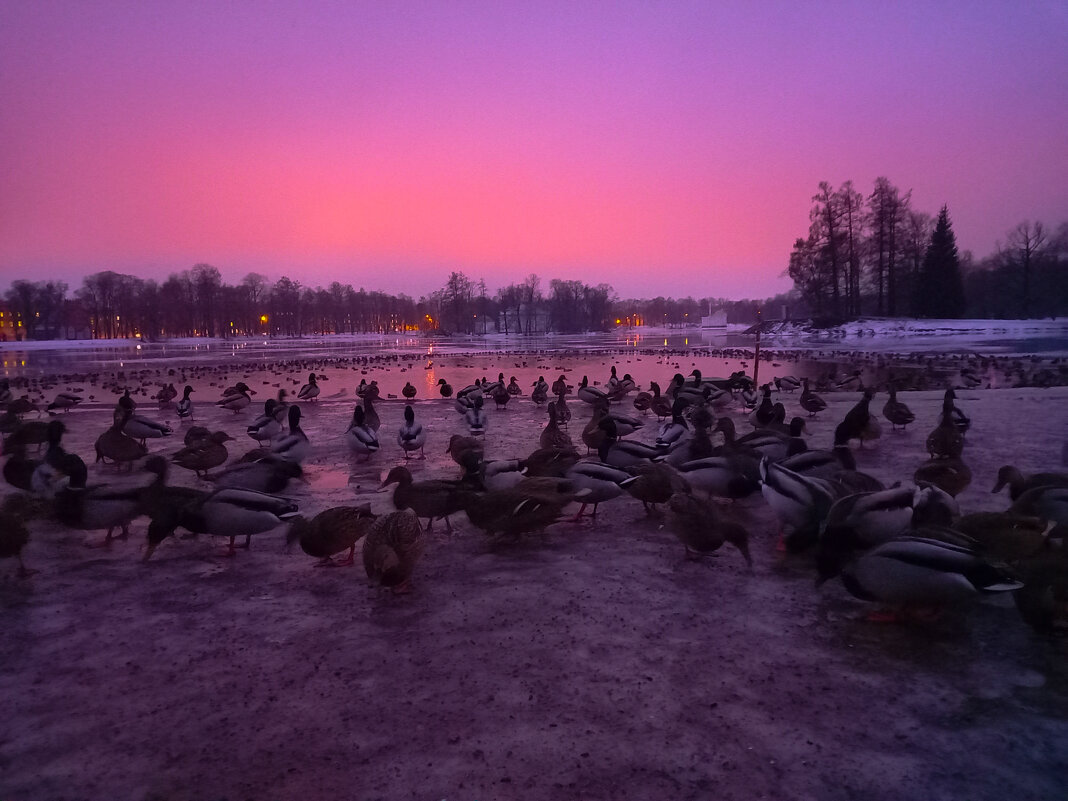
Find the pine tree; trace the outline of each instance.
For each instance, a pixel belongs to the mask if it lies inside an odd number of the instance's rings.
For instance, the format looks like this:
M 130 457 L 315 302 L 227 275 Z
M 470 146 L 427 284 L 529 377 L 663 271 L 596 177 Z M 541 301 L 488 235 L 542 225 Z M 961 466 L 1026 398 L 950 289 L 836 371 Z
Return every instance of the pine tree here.
M 915 307 L 917 316 L 931 318 L 960 318 L 966 310 L 963 283 L 955 237 L 949 220 L 947 207 L 943 206 L 939 213 L 934 231 L 926 251 L 916 288 Z

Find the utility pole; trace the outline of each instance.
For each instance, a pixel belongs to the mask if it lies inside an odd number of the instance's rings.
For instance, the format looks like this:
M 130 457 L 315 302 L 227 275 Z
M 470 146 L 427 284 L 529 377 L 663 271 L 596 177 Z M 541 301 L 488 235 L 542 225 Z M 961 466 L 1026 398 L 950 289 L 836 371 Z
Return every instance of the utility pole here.
M 762 309 L 757 308 L 757 324 L 754 363 L 754 374 L 753 379 L 756 390 L 760 388 L 758 379 L 759 371 L 760 347 L 760 343 L 762 323 Z

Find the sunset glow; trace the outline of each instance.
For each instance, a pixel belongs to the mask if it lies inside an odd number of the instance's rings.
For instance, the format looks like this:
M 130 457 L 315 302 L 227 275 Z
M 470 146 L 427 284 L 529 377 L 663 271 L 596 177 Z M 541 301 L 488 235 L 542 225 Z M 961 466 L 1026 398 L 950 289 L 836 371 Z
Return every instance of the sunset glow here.
M 931 213 L 948 203 L 961 248 L 983 256 L 1020 220 L 1039 219 L 1052 226 L 1068 219 L 1068 10 L 1060 3 L 772 4 L 669 3 L 204 3 L 16 2 L 0 9 L 0 286 L 13 278 L 59 277 L 77 286 L 83 274 L 107 268 L 156 278 L 208 261 L 232 281 L 253 270 L 314 285 L 338 281 L 417 296 L 437 288 L 454 268 L 496 287 L 529 274 L 610 282 L 621 296 L 765 296 L 789 288 L 784 271 L 793 241 L 807 232 L 809 201 L 820 181 L 853 181 L 865 195 L 880 174 L 912 193 L 915 206 Z

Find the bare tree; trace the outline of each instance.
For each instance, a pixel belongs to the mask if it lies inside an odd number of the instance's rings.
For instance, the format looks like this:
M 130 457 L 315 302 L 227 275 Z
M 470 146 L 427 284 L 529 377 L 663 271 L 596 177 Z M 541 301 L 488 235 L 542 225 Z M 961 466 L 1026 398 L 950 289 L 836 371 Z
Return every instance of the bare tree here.
M 1020 313 L 1024 318 L 1032 316 L 1032 278 L 1038 263 L 1044 256 L 1049 242 L 1049 237 L 1041 222 L 1032 223 L 1025 220 L 1008 233 L 1006 247 L 1002 250 L 999 243 L 999 256 L 1019 277 L 1019 286 L 1020 298 L 1019 303 Z

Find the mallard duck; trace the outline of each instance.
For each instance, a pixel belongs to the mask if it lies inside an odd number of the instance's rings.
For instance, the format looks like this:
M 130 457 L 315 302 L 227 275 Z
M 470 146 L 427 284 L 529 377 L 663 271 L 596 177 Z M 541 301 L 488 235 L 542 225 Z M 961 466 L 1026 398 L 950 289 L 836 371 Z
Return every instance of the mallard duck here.
M 45 409 L 49 414 L 53 414 L 61 410 L 66 413 L 72 408 L 82 402 L 82 398 L 75 394 L 64 392 L 59 392 L 54 399 Z
M 629 435 L 644 427 L 644 421 L 636 417 L 610 412 L 608 406 L 604 403 L 595 403 L 591 418 L 590 425 L 596 426 L 606 419 L 611 419 L 615 427 L 616 435 L 621 438 Z
M 775 416 L 775 410 L 774 405 L 771 399 L 771 388 L 769 384 L 762 387 L 762 397 L 759 405 L 750 416 L 750 423 L 756 427 L 760 427 L 765 426 L 772 422 Z
M 571 467 L 580 460 L 579 453 L 574 449 L 538 448 L 522 460 L 526 476 L 564 476 Z
M 425 428 L 415 420 L 415 415 L 413 407 L 409 405 L 404 408 L 404 422 L 398 430 L 397 441 L 407 460 L 414 451 L 419 451 L 421 459 L 426 457 L 423 451 L 427 436 Z
M 275 416 L 275 410 L 278 402 L 273 399 L 268 399 L 264 405 L 264 414 L 259 417 L 247 427 L 246 432 L 250 437 L 258 442 L 267 442 L 279 436 L 283 430 L 281 423 Z
M 223 398 L 239 394 L 243 392 L 252 395 L 256 394 L 256 391 L 249 388 L 242 382 L 238 382 L 238 383 L 223 390 Z
M 788 456 L 779 462 L 782 466 L 799 474 L 817 478 L 830 478 L 841 470 L 856 470 L 857 465 L 852 452 L 847 446 L 839 444 L 828 450 L 808 450 Z
M 533 383 L 532 388 L 531 399 L 536 405 L 540 405 L 544 403 L 548 400 L 549 388 L 549 384 L 545 381 L 544 377 L 540 377 L 537 381 Z
M 251 403 L 250 390 L 243 382 L 239 382 L 236 386 L 237 391 L 229 395 L 224 395 L 224 397 L 215 403 L 217 406 L 231 411 L 237 413 L 248 407 Z
M 677 399 L 673 407 L 671 421 L 662 425 L 656 440 L 656 447 L 663 449 L 669 449 L 689 434 L 689 428 L 682 414 L 687 404 Z
M 792 393 L 801 387 L 801 382 L 795 377 L 791 375 L 781 377 L 777 377 L 773 379 L 774 386 L 781 392 L 785 392 Z
M 203 533 L 229 537 L 227 556 L 233 556 L 236 538 L 243 535 L 246 539 L 244 547 L 249 547 L 252 535 L 270 531 L 298 514 L 297 504 L 291 500 L 271 494 L 236 488 L 224 488 L 216 490 L 203 499 L 191 513 L 199 516 L 203 523 Z
M 18 562 L 17 577 L 26 578 L 38 572 L 25 566 L 21 553 L 29 540 L 29 531 L 25 523 L 35 515 L 33 501 L 27 496 L 20 493 L 7 496 L 0 507 L 0 559 L 15 558 Z
M 483 405 L 483 396 L 480 394 L 473 398 L 472 405 L 466 412 L 464 416 L 470 433 L 474 435 L 481 435 L 485 434 L 487 424 L 488 420 Z
M 226 432 L 221 430 L 212 433 L 205 439 L 200 440 L 180 450 L 172 456 L 172 461 L 179 466 L 189 470 L 193 470 L 198 477 L 202 477 L 207 471 L 226 462 L 229 454 L 224 442 L 234 440 Z
M 126 387 L 122 395 L 117 402 L 117 405 L 119 409 L 132 413 L 136 408 L 137 404 L 131 396 L 129 387 Z
M 623 484 L 633 478 L 630 473 L 600 462 L 580 461 L 570 467 L 564 475 L 578 491 L 585 490 L 580 499 L 581 507 L 574 517 L 576 521 L 583 516 L 588 505 L 592 505 L 591 518 L 595 519 L 599 504 L 621 496 L 624 492 Z
M 32 445 L 40 446 L 48 442 L 48 428 L 50 423 L 43 421 L 31 421 L 18 424 L 4 441 L 6 447 L 28 447 Z
M 289 433 L 275 439 L 270 446 L 270 452 L 272 456 L 278 459 L 300 463 L 306 459 L 310 451 L 310 443 L 307 436 L 300 426 L 301 410 L 299 406 L 291 405 L 288 412 Z
M 574 448 L 574 446 L 570 436 L 559 428 L 557 417 L 557 402 L 549 402 L 548 407 L 549 422 L 541 432 L 539 442 L 541 448 L 562 450 Z
M 376 433 L 380 430 L 381 423 L 380 418 L 374 406 L 375 398 L 369 394 L 364 396 L 363 401 L 365 424 L 368 428 Z
M 308 382 L 301 387 L 297 396 L 298 400 L 311 401 L 315 401 L 318 397 L 321 391 L 317 381 L 317 377 L 315 373 L 311 373 L 308 378 Z
M 657 416 L 658 420 L 662 420 L 672 415 L 673 406 L 673 400 L 662 395 L 660 387 L 656 382 L 650 382 L 650 389 L 653 394 L 650 406 L 651 412 Z
M 461 481 L 466 487 L 479 491 L 505 489 L 513 487 L 524 479 L 525 463 L 520 459 L 484 461 L 479 453 L 472 451 L 464 456 L 461 465 L 463 472 Z
M 633 497 L 641 501 L 648 515 L 654 512 L 657 505 L 667 503 L 673 494 L 687 490 L 686 480 L 670 465 L 663 463 L 636 464 L 628 469 L 634 476 L 622 483 L 623 489 Z
M 604 433 L 598 445 L 597 451 L 600 461 L 615 467 L 627 468 L 649 462 L 663 455 L 663 451 L 654 446 L 635 441 L 620 440 L 616 432 L 616 425 L 614 420 L 610 415 L 600 420 L 599 427 Z
M 56 491 L 54 502 L 54 508 L 57 519 L 66 526 L 87 531 L 105 529 L 107 533 L 102 545 L 110 545 L 114 528 L 121 528 L 123 538 L 127 536 L 129 523 L 142 513 L 141 498 L 143 486 L 109 487 L 105 485 L 86 486 L 87 472 L 84 461 L 70 453 L 64 461 L 63 472 L 69 476 L 69 483 Z
M 448 532 L 452 530 L 449 516 L 463 509 L 460 494 L 465 491 L 462 482 L 442 480 L 427 480 L 415 482 L 407 468 L 400 465 L 391 469 L 383 480 L 379 490 L 383 490 L 393 483 L 397 485 L 392 497 L 396 509 L 412 509 L 419 518 L 427 518 L 427 530 L 430 530 L 435 518 L 444 518 Z
M 417 391 L 415 387 L 414 387 L 409 380 L 402 389 L 401 394 L 406 400 L 410 401 L 416 397 Z
M 441 397 L 446 399 L 452 397 L 453 389 L 451 385 L 443 378 L 440 378 L 437 383 Z
M 839 494 L 837 489 L 830 481 L 800 475 L 763 457 L 759 465 L 762 495 L 778 518 L 783 528 L 782 543 L 789 550 L 799 550 L 817 541 L 821 524 Z
M 357 506 L 340 506 L 326 509 L 309 520 L 299 514 L 291 518 L 286 538 L 288 544 L 298 541 L 303 552 L 320 560 L 317 566 L 353 565 L 356 543 L 370 530 L 377 517 L 372 513 L 369 505 Z M 347 549 L 347 557 L 336 563 L 331 557 Z
M 904 428 L 915 420 L 915 415 L 906 404 L 897 400 L 895 386 L 889 386 L 889 397 L 883 408 L 883 415 L 892 425 L 892 430 L 896 430 L 897 426 Z
M 974 549 L 933 539 L 906 536 L 892 540 L 864 553 L 842 569 L 842 581 L 848 591 L 861 600 L 878 602 L 896 608 L 888 615 L 884 614 L 874 619 L 899 620 L 915 617 L 929 617 L 946 605 L 972 599 L 982 594 L 1017 590 L 1024 586 L 1007 567 L 986 560 Z M 826 562 L 821 568 L 820 582 L 829 578 Z
M 558 397 L 562 395 L 570 394 L 574 388 L 567 384 L 565 375 L 561 374 L 557 380 L 552 383 L 551 390 L 553 395 Z M 544 381 L 544 378 L 539 378 L 539 381 Z
M 221 472 L 209 477 L 217 487 L 246 489 L 259 492 L 274 493 L 283 491 L 291 479 L 300 478 L 303 474 L 301 466 L 298 462 L 274 458 L 268 456 L 257 460 L 235 464 Z
M 96 461 L 107 463 L 108 459 L 117 464 L 126 464 L 130 466 L 133 462 L 147 454 L 147 449 L 122 431 L 132 413 L 128 410 L 117 408 L 114 413 L 112 426 L 97 438 L 95 443 Z
M 745 498 L 760 489 L 759 461 L 755 458 L 738 454 L 730 456 L 708 457 L 683 463 L 677 467 L 679 473 L 694 490 L 699 490 L 712 497 L 735 499 Z
M 919 466 L 914 474 L 913 479 L 916 483 L 925 482 L 934 484 L 952 496 L 956 497 L 968 487 L 972 479 L 972 471 L 959 456 L 955 457 L 930 459 Z
M 1068 536 L 1068 488 L 1052 486 L 1039 486 L 1026 491 L 1015 500 L 1009 511 L 1017 514 L 1040 517 L 1057 525 L 1050 534 L 1055 537 L 1063 537 Z
M 15 488 L 29 492 L 33 491 L 32 480 L 35 473 L 43 461 L 27 459 L 25 447 L 20 444 L 12 445 L 4 443 L 4 454 L 9 456 L 3 467 L 3 475 L 6 481 Z
M 184 387 L 182 399 L 176 404 L 176 414 L 180 420 L 193 420 L 194 408 L 190 396 L 193 391 L 192 387 L 188 385 Z
M 610 367 L 610 375 L 606 383 L 606 386 L 610 392 L 618 386 L 620 380 L 617 374 L 617 369 L 614 365 Z
M 1040 487 L 1068 487 L 1068 474 L 1048 472 L 1033 474 L 1027 477 L 1017 468 L 1011 465 L 1004 465 L 999 469 L 996 483 L 991 492 L 998 493 L 1006 486 L 1008 486 L 1011 500 L 1015 501 L 1026 491 Z
M 484 493 L 465 492 L 460 495 L 463 508 L 472 524 L 491 536 L 501 535 L 516 539 L 525 533 L 543 530 L 558 520 L 564 508 L 573 498 L 565 493 L 546 492 L 543 488 L 525 489 L 518 485 L 516 487 Z
M 583 376 L 582 380 L 578 386 L 576 393 L 576 397 L 584 402 L 591 404 L 603 403 L 607 405 L 609 401 L 607 393 L 600 389 L 589 385 L 587 376 Z
M 874 431 L 871 426 L 872 415 L 869 408 L 870 402 L 874 396 L 874 390 L 869 388 L 864 390 L 860 399 L 855 406 L 848 411 L 845 417 L 835 430 L 835 442 L 845 444 L 850 440 L 858 440 L 863 445 L 864 440 L 874 438 Z
M 176 398 L 178 393 L 173 383 L 169 383 L 159 389 L 159 390 L 153 398 L 155 400 L 161 405 L 168 405 Z
M 1068 630 L 1068 557 L 1062 552 L 1045 552 L 1021 562 L 1016 568 L 1025 585 L 1014 593 L 1014 601 L 1023 620 L 1037 631 L 1044 634 L 1063 633 Z
M 818 395 L 809 388 L 809 382 L 808 378 L 803 378 L 802 381 L 803 390 L 799 400 L 799 404 L 805 411 L 809 412 L 809 417 L 814 417 L 821 411 L 827 408 L 827 403 Z
M 844 530 L 850 533 L 849 539 L 860 548 L 870 548 L 903 534 L 913 522 L 914 504 L 921 490 L 911 487 L 897 487 L 888 490 L 854 493 L 837 499 L 831 506 L 821 526 L 821 543 L 825 540 L 835 541 L 845 537 Z
M 162 438 L 173 433 L 172 429 L 164 423 L 159 423 L 139 415 L 130 415 L 124 424 L 122 430 L 124 434 L 136 440 L 143 446 L 148 438 Z
M 659 388 L 654 382 L 650 382 L 650 391 L 646 391 L 638 392 L 632 401 L 633 407 L 644 415 L 647 415 L 652 405 L 653 397 L 652 391 L 655 386 L 657 394 L 659 394 Z
M 186 447 L 194 445 L 200 441 L 211 437 L 211 430 L 203 426 L 191 426 L 186 432 L 183 438 L 184 444 Z
M 932 459 L 945 458 L 959 458 L 963 452 L 964 440 L 963 436 L 953 420 L 951 410 L 944 406 L 938 426 L 930 433 L 926 441 L 926 448 Z
M 865 391 L 865 389 L 860 370 L 855 370 L 851 375 L 837 382 L 836 387 L 837 391 Z
M 383 515 L 374 521 L 367 532 L 362 553 L 365 570 L 370 579 L 377 579 L 384 586 L 391 587 L 393 592 L 399 594 L 410 590 L 411 576 L 415 565 L 425 546 L 425 538 L 417 516 L 411 509 Z
M 974 540 L 979 550 L 991 558 L 1011 563 L 1037 555 L 1048 545 L 1048 534 L 1053 525 L 1038 517 L 1028 516 L 1007 512 L 986 512 L 964 515 L 954 522 L 954 528 Z
M 521 388 L 517 381 L 517 377 L 512 376 L 506 388 L 509 394 L 515 397 L 521 396 L 522 392 Z
M 969 430 L 971 421 L 955 404 L 956 395 L 954 389 L 950 388 L 945 391 L 943 403 L 943 410 L 948 412 L 950 418 L 962 436 Z
M 502 383 L 493 387 L 489 394 L 493 399 L 497 410 L 505 409 L 512 396 L 507 387 Z
M 454 462 L 464 468 L 477 465 L 482 462 L 484 455 L 484 441 L 478 437 L 464 436 L 455 434 L 450 437 L 449 444 L 445 453 L 451 455 Z
M 738 523 L 725 519 L 712 502 L 698 497 L 689 492 L 683 491 L 673 494 L 668 503 L 669 512 L 668 523 L 672 531 L 684 545 L 687 559 L 699 559 L 702 555 L 717 551 L 725 542 L 729 542 L 740 550 L 748 566 L 752 569 L 752 561 L 748 546 L 749 532 Z
M 380 446 L 377 434 L 366 425 L 364 411 L 361 406 L 355 405 L 353 412 L 353 417 L 345 433 L 345 438 L 350 450 L 354 453 L 366 456 L 368 460 L 379 450 Z
M 562 393 L 557 396 L 556 405 L 556 413 L 558 425 L 566 428 L 572 417 L 571 411 L 566 401 L 566 393 Z

